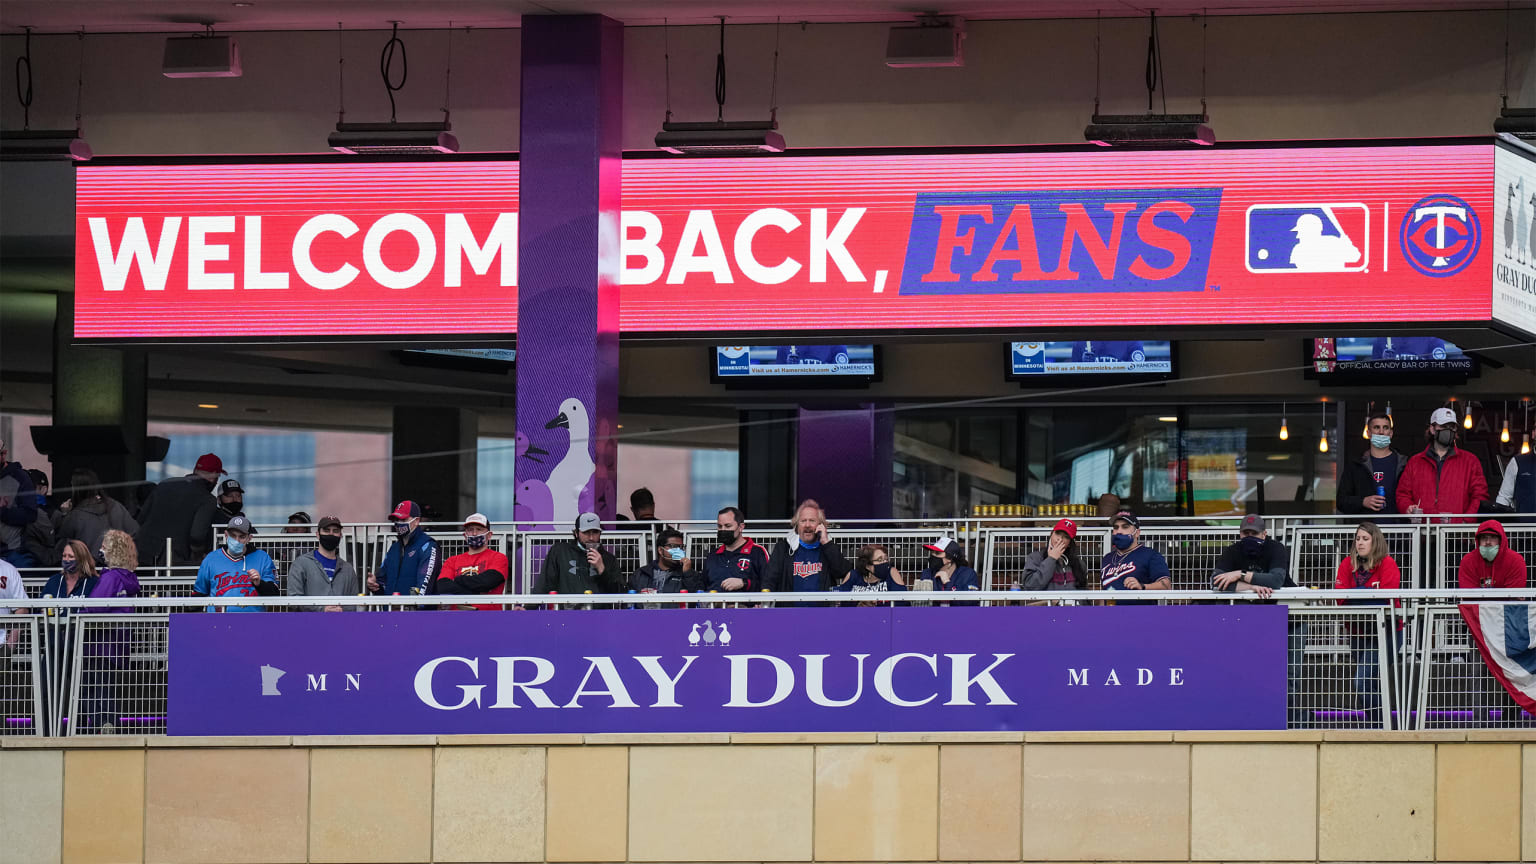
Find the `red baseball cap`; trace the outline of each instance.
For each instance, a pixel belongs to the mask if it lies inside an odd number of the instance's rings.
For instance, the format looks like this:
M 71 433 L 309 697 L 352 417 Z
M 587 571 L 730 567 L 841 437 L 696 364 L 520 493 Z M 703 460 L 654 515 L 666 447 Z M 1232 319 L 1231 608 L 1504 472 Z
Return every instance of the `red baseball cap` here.
M 221 459 L 216 455 L 212 453 L 208 453 L 200 456 L 195 463 L 195 471 L 199 471 L 220 474 L 227 474 L 223 467 Z
M 1062 519 L 1054 526 L 1053 531 L 1060 531 L 1066 533 L 1070 539 L 1075 539 L 1077 532 L 1077 526 L 1075 522 L 1069 519 Z
M 390 521 L 403 520 L 407 520 L 415 518 L 420 518 L 422 514 L 419 506 L 415 502 L 408 500 L 404 500 L 399 503 L 389 517 Z

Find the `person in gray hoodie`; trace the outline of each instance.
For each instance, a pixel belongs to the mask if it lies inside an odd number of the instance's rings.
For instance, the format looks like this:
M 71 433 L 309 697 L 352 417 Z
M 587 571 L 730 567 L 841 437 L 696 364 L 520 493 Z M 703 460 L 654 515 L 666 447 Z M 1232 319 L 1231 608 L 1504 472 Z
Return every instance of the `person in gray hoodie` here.
M 92 550 L 101 549 L 104 535 L 110 530 L 120 530 L 131 536 L 138 531 L 139 525 L 123 505 L 105 494 L 94 470 L 78 469 L 72 472 L 70 483 L 72 493 L 54 528 L 54 535 L 59 551 L 69 540 L 79 540 Z
M 1087 568 L 1081 559 L 1076 542 L 1077 526 L 1073 520 L 1061 519 L 1054 527 L 1046 545 L 1033 550 L 1026 560 L 1021 588 L 1027 591 L 1071 590 L 1083 590 L 1088 587 Z
M 286 573 L 287 596 L 334 597 L 357 596 L 363 592 L 362 582 L 355 568 L 339 556 L 339 547 L 343 530 L 342 522 L 335 516 L 324 516 L 317 523 L 318 546 L 313 552 L 296 557 Z M 344 611 L 345 607 L 333 603 L 321 606 L 298 606 L 286 607 L 285 611 Z

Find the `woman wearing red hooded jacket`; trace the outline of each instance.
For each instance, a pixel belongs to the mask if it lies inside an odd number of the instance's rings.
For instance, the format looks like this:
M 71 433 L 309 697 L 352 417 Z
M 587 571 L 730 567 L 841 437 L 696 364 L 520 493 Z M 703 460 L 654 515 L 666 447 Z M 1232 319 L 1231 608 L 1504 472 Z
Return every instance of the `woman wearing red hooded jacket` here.
M 1510 547 L 1504 528 L 1497 520 L 1487 520 L 1480 524 L 1477 531 L 1474 549 L 1463 557 L 1458 567 L 1458 586 L 1465 589 L 1486 588 L 1527 588 L 1527 564 L 1523 557 Z

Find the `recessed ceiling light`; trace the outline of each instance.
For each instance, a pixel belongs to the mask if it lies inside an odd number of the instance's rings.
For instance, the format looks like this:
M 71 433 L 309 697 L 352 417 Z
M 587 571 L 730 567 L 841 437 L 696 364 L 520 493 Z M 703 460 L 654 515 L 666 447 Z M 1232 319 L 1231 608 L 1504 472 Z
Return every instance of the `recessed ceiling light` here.
M 252 2 L 233 2 L 232 5 L 237 8 L 246 8 L 253 7 L 255 4 Z
M 204 409 L 216 409 L 220 407 L 217 403 L 198 403 L 197 407 Z
M 1177 422 L 1178 417 L 1174 416 L 1161 416 L 1157 419 L 1162 422 Z

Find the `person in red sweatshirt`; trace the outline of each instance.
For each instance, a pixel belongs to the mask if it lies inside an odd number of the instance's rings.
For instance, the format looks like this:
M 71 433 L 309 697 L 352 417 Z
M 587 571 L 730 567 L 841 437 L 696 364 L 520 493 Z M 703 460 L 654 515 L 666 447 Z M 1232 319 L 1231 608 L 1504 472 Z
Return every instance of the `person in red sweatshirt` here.
M 510 569 L 506 554 L 491 548 L 492 535 L 487 517 L 479 512 L 466 518 L 463 528 L 469 551 L 449 557 L 444 563 L 434 585 L 433 593 L 446 595 L 461 594 L 488 594 L 503 593 Z M 471 604 L 474 609 L 489 610 L 507 608 L 498 604 Z
M 1396 487 L 1397 512 L 1405 514 L 1476 514 L 1481 503 L 1488 499 L 1488 489 L 1481 460 L 1473 454 L 1455 446 L 1459 428 L 1454 410 L 1442 407 L 1432 413 L 1427 431 L 1428 444 L 1424 450 L 1410 457 Z M 1441 518 L 1439 522 L 1476 523 L 1476 516 L 1465 516 L 1458 519 Z
M 1527 588 L 1527 564 L 1524 558 L 1510 546 L 1503 525 L 1497 520 L 1487 520 L 1479 525 L 1475 539 L 1476 547 L 1464 556 L 1458 568 L 1458 586 L 1465 589 L 1478 588 Z

